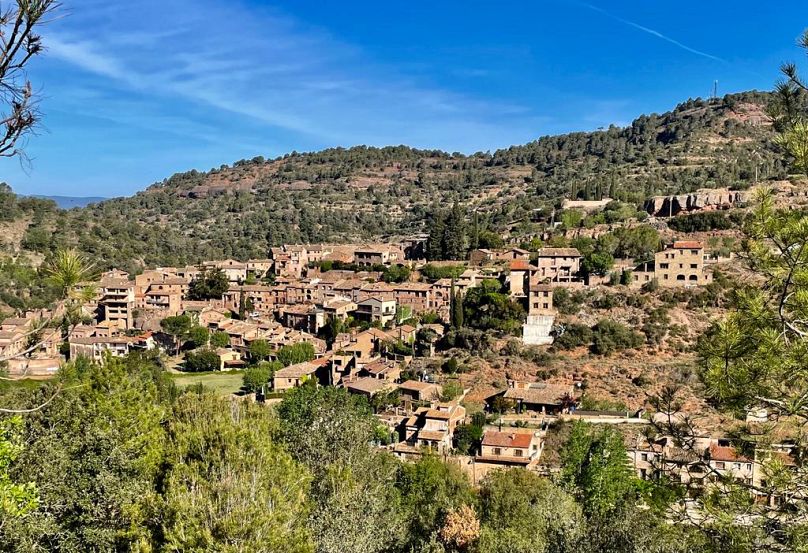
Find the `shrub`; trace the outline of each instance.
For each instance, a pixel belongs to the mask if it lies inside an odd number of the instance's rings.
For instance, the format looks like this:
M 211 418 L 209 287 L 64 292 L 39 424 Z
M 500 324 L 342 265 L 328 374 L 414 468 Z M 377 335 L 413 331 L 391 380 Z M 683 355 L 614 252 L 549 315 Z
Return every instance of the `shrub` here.
M 204 349 L 196 352 L 190 352 L 186 355 L 185 366 L 186 370 L 192 372 L 203 372 L 216 371 L 220 369 L 220 359 L 214 350 Z
M 573 349 L 582 346 L 588 346 L 592 340 L 592 330 L 584 324 L 572 323 L 565 326 L 560 334 L 554 339 L 554 347 L 561 349 Z
M 636 348 L 642 345 L 645 341 L 642 335 L 632 330 L 627 326 L 615 321 L 604 319 L 592 328 L 592 352 L 601 355 L 609 355 L 617 351 Z
M 450 380 L 443 384 L 442 390 L 441 401 L 451 401 L 458 398 L 463 394 L 463 390 L 462 386 L 458 380 Z

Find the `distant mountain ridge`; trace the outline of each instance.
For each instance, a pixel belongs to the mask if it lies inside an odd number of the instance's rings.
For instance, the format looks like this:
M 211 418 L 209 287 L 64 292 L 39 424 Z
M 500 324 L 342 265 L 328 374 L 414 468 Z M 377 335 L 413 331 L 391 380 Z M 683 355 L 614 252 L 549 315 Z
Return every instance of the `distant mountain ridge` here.
M 110 199 L 105 197 L 79 197 L 55 195 L 28 195 L 31 197 L 42 199 L 51 200 L 55 202 L 59 208 L 64 209 L 82 208 L 92 204 L 98 203 Z

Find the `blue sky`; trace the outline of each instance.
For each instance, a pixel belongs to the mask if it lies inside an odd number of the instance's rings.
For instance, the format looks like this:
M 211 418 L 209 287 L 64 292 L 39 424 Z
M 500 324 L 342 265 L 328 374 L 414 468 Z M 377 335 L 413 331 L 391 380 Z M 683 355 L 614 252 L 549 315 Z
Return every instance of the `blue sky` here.
M 665 111 L 689 97 L 707 96 L 718 79 L 719 93 L 771 88 L 782 60 L 804 61 L 794 42 L 808 22 L 808 4 L 802 0 L 782 0 L 774 9 L 759 1 L 708 2 L 685 0 L 500 1 L 354 2 L 227 0 L 63 0 L 67 14 L 44 30 L 47 53 L 32 64 L 29 77 L 42 94 L 43 127 L 26 145 L 32 164 L 23 167 L 18 160 L 0 160 L 0 178 L 22 194 L 125 196 L 181 170 L 210 168 L 259 155 L 267 157 L 334 146 L 403 144 L 470 153 L 524 143 L 543 135 L 629 123 L 638 114 Z

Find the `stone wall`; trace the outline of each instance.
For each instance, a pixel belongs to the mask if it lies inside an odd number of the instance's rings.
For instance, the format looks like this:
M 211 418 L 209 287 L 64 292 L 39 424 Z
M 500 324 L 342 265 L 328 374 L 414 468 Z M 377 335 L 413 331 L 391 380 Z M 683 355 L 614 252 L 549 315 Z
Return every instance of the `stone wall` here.
M 743 191 L 732 191 L 725 189 L 702 190 L 689 194 L 670 196 L 657 196 L 650 199 L 645 202 L 643 209 L 651 215 L 658 216 L 674 216 L 684 211 L 688 212 L 704 209 L 716 209 L 727 208 L 746 201 L 748 193 Z

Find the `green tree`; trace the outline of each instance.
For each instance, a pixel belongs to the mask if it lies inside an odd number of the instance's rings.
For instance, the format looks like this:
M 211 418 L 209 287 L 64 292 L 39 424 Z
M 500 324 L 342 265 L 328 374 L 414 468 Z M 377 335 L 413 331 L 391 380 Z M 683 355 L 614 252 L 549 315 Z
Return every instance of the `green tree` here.
M 313 360 L 315 357 L 315 351 L 313 345 L 308 342 L 300 342 L 295 344 L 282 346 L 277 353 L 277 360 L 281 362 L 283 366 L 287 366 Z
M 174 350 L 177 355 L 181 348 L 182 342 L 188 335 L 192 326 L 192 321 L 189 316 L 185 315 L 169 316 L 159 322 L 163 331 L 174 339 Z
M 269 358 L 272 353 L 272 348 L 266 340 L 260 339 L 250 342 L 249 350 L 250 358 L 254 361 L 260 362 Z
M 465 260 L 468 249 L 467 238 L 467 215 L 457 202 L 455 202 L 446 220 L 446 232 L 444 238 L 444 258 L 452 260 Z
M 525 317 L 525 312 L 521 305 L 511 300 L 510 296 L 502 291 L 502 286 L 497 280 L 487 279 L 477 286 L 469 289 L 463 299 L 464 315 L 463 319 L 467 326 L 481 330 L 496 330 L 507 333 L 513 333 L 520 329 Z
M 262 389 L 267 389 L 272 382 L 274 373 L 283 366 L 278 362 L 273 362 L 262 362 L 254 367 L 249 367 L 244 370 L 243 377 L 243 386 L 247 392 L 254 393 Z
M 197 348 L 207 346 L 210 339 L 210 331 L 205 327 L 197 325 L 191 327 L 188 333 L 189 340 L 193 343 L 193 347 Z
M 426 258 L 430 261 L 442 260 L 446 258 L 444 242 L 446 231 L 446 221 L 445 214 L 441 211 L 433 213 L 429 227 L 429 234 L 426 247 Z
M 801 118 L 793 123 L 776 137 L 776 143 L 792 158 L 792 162 L 795 169 L 808 176 L 808 122 Z
M 247 403 L 226 401 L 211 395 L 185 394 L 175 405 L 168 438 L 166 463 L 169 468 L 163 478 L 163 500 L 161 524 L 165 550 L 180 551 L 313 552 L 312 536 L 306 523 L 310 508 L 306 500 L 310 479 L 309 472 L 280 447 L 274 439 L 275 422 L 267 409 Z
M 581 266 L 581 270 L 586 274 L 593 274 L 601 276 L 605 275 L 610 271 L 614 264 L 614 259 L 611 254 L 604 252 L 599 252 L 595 251 L 584 257 Z
M 448 513 L 465 505 L 473 505 L 475 500 L 471 485 L 466 476 L 456 466 L 447 464 L 434 455 L 425 455 L 415 463 L 403 464 L 400 469 L 399 484 L 403 505 L 409 525 L 407 536 L 410 546 L 416 550 L 434 537 L 442 526 Z
M 451 326 L 456 330 L 462 328 L 464 323 L 464 313 L 463 296 L 459 291 L 455 292 L 453 285 L 452 290 L 450 312 L 451 310 Z
M 522 553 L 575 551 L 579 541 L 586 537 L 586 523 L 581 509 L 573 497 L 549 481 L 531 472 L 519 469 L 507 469 L 490 473 L 483 482 L 480 489 L 480 504 L 482 516 L 482 527 L 479 550 L 492 553 Z
M 211 270 L 205 270 L 189 284 L 188 299 L 200 301 L 215 299 L 221 299 L 224 294 L 229 290 L 229 281 L 227 276 L 221 269 L 215 269 Z
M 594 517 L 603 517 L 614 513 L 617 509 L 634 500 L 636 496 L 636 487 L 635 480 L 628 462 L 628 457 L 620 434 L 611 428 L 597 430 L 582 421 L 576 421 L 573 425 L 572 431 L 561 451 L 561 480 L 580 501 L 587 516 Z
M 190 351 L 186 354 L 185 361 L 185 370 L 192 372 L 205 372 L 218 371 L 221 367 L 221 361 L 218 354 L 214 350 L 205 348 L 195 351 Z
M 382 279 L 384 282 L 395 283 L 399 283 L 408 281 L 412 272 L 409 267 L 402 265 L 391 265 L 385 269 L 382 274 Z
M 128 359 L 109 358 L 103 366 L 80 360 L 63 365 L 54 380 L 25 395 L 26 406 L 33 407 L 49 399 L 48 407 L 24 416 L 22 433 L 26 444 L 11 465 L 17 482 L 36 482 L 40 506 L 19 519 L 7 520 L 0 527 L 0 549 L 15 551 L 111 551 L 133 547 L 138 543 L 149 543 L 151 539 L 150 524 L 153 506 L 158 499 L 155 492 L 163 458 L 167 404 L 176 392 L 170 380 L 152 360 L 142 356 L 130 355 Z
M 33 481 L 21 484 L 13 481 L 9 472 L 10 467 L 23 451 L 21 432 L 24 420 L 18 415 L 7 419 L 0 420 L 0 529 L 6 519 L 22 517 L 38 507 L 39 501 L 37 489 Z
M 213 348 L 226 348 L 230 346 L 230 339 L 229 335 L 225 332 L 221 331 L 214 331 L 210 337 L 210 346 Z
M 592 329 L 592 351 L 597 354 L 602 355 L 609 355 L 615 352 L 630 349 L 637 348 L 644 344 L 645 340 L 642 334 L 635 332 L 629 327 L 618 322 L 608 319 L 603 319 L 596 324 Z
M 377 434 L 378 423 L 364 398 L 353 396 L 343 389 L 305 385 L 286 393 L 278 408 L 282 439 L 295 459 L 305 464 L 313 473 L 312 499 L 315 504 L 309 525 L 316 530 L 317 550 L 330 553 L 353 551 L 361 553 L 374 553 L 394 548 L 402 537 L 403 519 L 395 487 L 391 486 L 399 466 L 393 457 L 371 445 Z M 362 520 L 363 524 L 357 525 L 356 520 Z
M 463 388 L 461 384 L 458 380 L 455 379 L 446 381 L 442 387 L 441 401 L 451 401 L 456 399 L 463 394 Z

